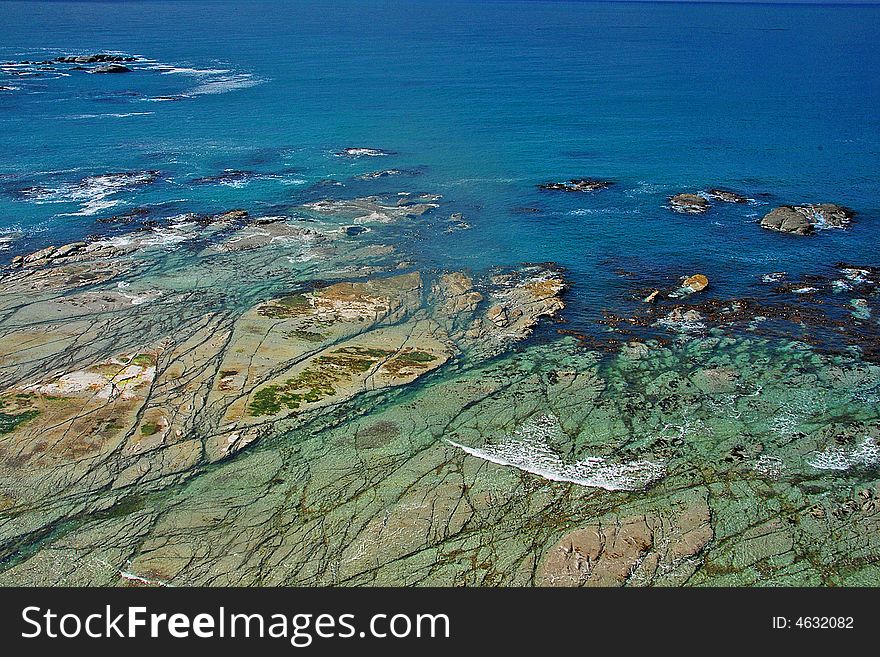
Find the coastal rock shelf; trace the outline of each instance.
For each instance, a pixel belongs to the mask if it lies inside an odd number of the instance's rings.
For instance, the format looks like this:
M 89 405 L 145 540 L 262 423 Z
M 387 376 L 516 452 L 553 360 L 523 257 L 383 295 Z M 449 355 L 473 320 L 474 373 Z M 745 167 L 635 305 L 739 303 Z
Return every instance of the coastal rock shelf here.
M 769 350 L 762 344 L 717 340 L 670 349 L 648 344 L 626 350 L 609 363 L 564 341 L 531 349 L 441 377 L 400 396 L 373 391 L 302 424 L 161 493 L 129 495 L 103 513 L 78 516 L 39 541 L 27 558 L 16 558 L 0 577 L 1 582 L 122 584 L 137 579 L 163 584 L 526 585 L 673 585 L 778 583 L 867 584 L 877 557 L 880 491 L 873 475 L 878 460 L 876 398 L 880 377 L 879 369 L 842 358 L 821 362 L 805 348 Z M 481 458 L 448 443 L 448 438 L 479 453 L 498 441 L 532 441 L 542 434 L 570 462 L 604 455 L 610 462 L 637 459 L 665 462 L 665 474 L 641 492 L 616 491 L 559 481 Z M 551 412 L 560 429 L 547 435 L 533 419 Z
M 565 310 L 566 276 L 552 263 L 492 268 L 482 272 L 413 268 L 390 237 L 396 230 L 428 223 L 444 201 L 436 194 L 400 194 L 324 200 L 298 205 L 289 216 L 252 214 L 243 209 L 170 217 L 109 237 L 51 246 L 13 260 L 0 279 L 0 584 L 313 585 L 415 584 L 572 586 L 791 583 L 856 584 L 869 582 L 879 553 L 880 368 L 854 352 L 822 356 L 803 343 L 712 332 L 754 310 L 714 298 L 709 276 L 691 271 L 636 297 L 645 325 L 676 337 L 668 341 L 627 335 L 609 319 L 608 332 L 619 331 L 619 345 L 600 353 L 539 327 Z M 849 307 L 849 322 L 869 322 L 878 272 L 840 263 L 834 280 L 811 282 L 817 296 L 845 284 L 866 303 Z M 779 272 L 766 281 L 793 295 L 806 285 Z
M 34 2 L 0 3 L 0 585 L 190 586 L 877 586 L 880 581 L 880 179 L 878 4 L 519 2 L 438 2 L 211 2 Z M 533 627 L 535 641 L 551 645 L 559 631 Z
M 399 273 L 393 247 L 348 240 L 338 221 L 378 225 L 417 217 L 437 206 L 420 200 L 385 205 L 373 198 L 323 204 L 305 209 L 325 217 L 325 221 L 302 223 L 232 211 L 204 217 L 180 217 L 162 226 L 101 240 L 48 247 L 15 260 L 2 275 L 0 360 L 4 365 L 0 405 L 0 481 L 3 493 L 0 523 L 0 556 L 7 560 L 58 524 L 119 508 L 129 498 L 162 491 L 199 473 L 206 465 L 227 459 L 261 438 L 295 428 L 362 395 L 405 385 L 437 369 L 452 358 L 494 354 L 529 335 L 539 319 L 562 310 L 563 277 L 550 267 L 531 266 L 476 281 L 464 273 Z M 355 275 L 354 279 L 330 283 L 325 280 Z

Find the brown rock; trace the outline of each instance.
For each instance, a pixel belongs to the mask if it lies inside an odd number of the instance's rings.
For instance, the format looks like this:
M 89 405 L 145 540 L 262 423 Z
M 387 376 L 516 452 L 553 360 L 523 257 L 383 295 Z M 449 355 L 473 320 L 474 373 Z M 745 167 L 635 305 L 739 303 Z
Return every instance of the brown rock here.
M 702 274 L 696 274 L 686 278 L 683 282 L 683 287 L 688 288 L 694 292 L 698 292 L 701 291 L 707 287 L 709 283 L 708 278 Z
M 614 516 L 569 532 L 548 552 L 538 571 L 538 584 L 545 586 L 606 586 L 666 584 L 677 584 L 693 573 L 697 565 L 694 558 L 701 553 L 713 537 L 709 507 L 704 493 L 697 490 L 690 490 L 671 499 L 663 509 L 625 518 Z
M 764 228 L 797 235 L 806 235 L 813 234 L 817 228 L 845 227 L 856 214 L 848 208 L 833 204 L 809 205 L 783 206 L 776 208 L 765 215 L 761 220 L 760 225 Z
M 743 204 L 749 202 L 748 198 L 736 192 L 718 188 L 712 188 L 707 191 L 706 194 L 710 199 L 730 203 Z
M 710 206 L 709 202 L 704 198 L 695 194 L 684 193 L 674 195 L 670 198 L 669 205 L 672 210 L 676 212 L 690 214 L 701 214 L 707 211 Z
M 508 311 L 505 307 L 500 305 L 498 306 L 494 306 L 488 310 L 486 316 L 492 323 L 499 327 L 503 327 L 507 325 L 509 321 Z

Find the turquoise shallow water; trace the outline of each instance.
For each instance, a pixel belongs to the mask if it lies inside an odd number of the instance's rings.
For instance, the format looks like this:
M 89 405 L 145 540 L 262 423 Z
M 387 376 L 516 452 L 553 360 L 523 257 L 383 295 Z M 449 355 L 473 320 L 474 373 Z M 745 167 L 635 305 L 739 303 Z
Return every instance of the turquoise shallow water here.
M 553 2 L 389 2 L 262 2 L 1 2 L 0 61 L 43 60 L 60 55 L 115 51 L 146 57 L 131 74 L 99 76 L 76 71 L 22 76 L 8 66 L 0 82 L 0 222 L 8 235 L 2 259 L 65 239 L 120 229 L 97 220 L 147 205 L 157 217 L 241 207 L 257 212 L 284 213 L 304 200 L 398 190 L 436 192 L 445 197 L 437 217 L 461 211 L 472 228 L 446 234 L 438 222 L 399 227 L 403 251 L 428 266 L 478 269 L 527 261 L 554 261 L 565 267 L 574 283 L 567 312 L 575 330 L 588 325 L 630 292 L 620 268 L 651 279 L 705 272 L 719 297 L 768 295 L 758 277 L 771 271 L 823 274 L 837 261 L 876 266 L 876 222 L 880 213 L 880 186 L 876 174 L 880 152 L 879 7 Z M 774 204 L 825 201 L 842 203 L 859 211 L 859 221 L 848 231 L 826 231 L 812 239 L 794 239 L 760 230 L 754 222 Z M 703 218 L 674 215 L 664 207 L 668 194 L 727 186 L 755 199 L 748 205 L 719 204 Z M 144 170 L 159 171 L 160 181 L 145 187 L 109 191 L 99 184 L 72 193 L 70 187 L 88 175 Z M 616 187 L 595 195 L 545 193 L 535 184 L 584 175 L 616 180 Z M 354 159 L 332 156 L 349 145 L 388 149 L 395 156 Z M 353 182 L 359 174 L 389 167 L 415 175 Z M 196 184 L 192 180 L 228 170 L 248 172 L 241 180 Z M 21 193 L 33 185 L 44 188 L 41 197 Z M 315 186 L 327 178 L 344 185 Z

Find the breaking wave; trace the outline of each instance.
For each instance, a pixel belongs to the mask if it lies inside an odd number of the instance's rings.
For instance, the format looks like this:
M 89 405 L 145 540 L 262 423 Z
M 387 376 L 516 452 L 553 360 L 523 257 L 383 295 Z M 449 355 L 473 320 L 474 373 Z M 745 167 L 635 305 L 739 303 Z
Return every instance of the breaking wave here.
M 53 187 L 37 186 L 24 189 L 17 192 L 22 199 L 38 204 L 53 203 L 80 203 L 80 210 L 67 216 L 89 216 L 122 203 L 112 197 L 120 192 L 132 190 L 151 184 L 158 179 L 158 173 L 154 171 L 136 171 L 130 172 L 113 173 L 90 176 L 73 183 L 66 183 Z
M 866 437 L 862 442 L 853 447 L 846 447 L 833 445 L 820 452 L 813 453 L 807 460 L 807 464 L 817 469 L 843 471 L 856 467 L 871 467 L 880 464 L 880 449 L 872 438 Z
M 561 430 L 558 419 L 553 416 L 543 415 L 529 420 L 510 437 L 498 443 L 477 448 L 472 448 L 447 439 L 447 443 L 475 457 L 501 465 L 513 467 L 550 480 L 609 490 L 643 490 L 665 474 L 665 466 L 661 463 L 643 460 L 615 463 L 600 457 L 592 457 L 572 463 L 565 463 L 547 442 L 550 438 L 559 435 Z

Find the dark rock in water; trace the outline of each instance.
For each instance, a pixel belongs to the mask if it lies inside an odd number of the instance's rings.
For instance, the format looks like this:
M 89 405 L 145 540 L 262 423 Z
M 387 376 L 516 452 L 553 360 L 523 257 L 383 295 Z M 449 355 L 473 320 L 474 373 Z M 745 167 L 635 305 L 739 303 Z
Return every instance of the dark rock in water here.
M 216 214 L 199 214 L 191 215 L 192 219 L 198 224 L 202 226 L 207 226 L 217 224 L 226 224 L 243 221 L 249 217 L 249 213 L 242 209 L 236 209 Z
M 361 226 L 349 226 L 344 228 L 345 235 L 354 237 L 369 231 L 369 229 L 365 227 Z
M 356 180 L 373 180 L 387 177 L 403 175 L 406 172 L 396 169 L 389 169 L 387 170 L 370 172 L 356 176 Z
M 285 221 L 285 218 L 280 216 L 264 216 L 262 217 L 258 217 L 252 220 L 253 225 L 268 225 Z
M 14 194 L 19 197 L 26 199 L 38 199 L 43 198 L 51 194 L 51 190 L 45 186 L 35 185 L 15 190 Z
M 349 147 L 335 153 L 336 156 L 343 157 L 350 157 L 354 158 L 361 157 L 374 157 L 394 155 L 397 153 L 381 149 L 361 147 Z
M 56 58 L 53 62 L 62 63 L 88 64 L 95 63 L 111 63 L 130 62 L 137 61 L 137 58 L 132 56 L 115 55 L 102 53 L 93 55 L 79 56 L 64 56 Z
M 200 177 L 192 179 L 190 183 L 197 184 L 226 184 L 242 182 L 254 176 L 254 172 L 248 171 L 233 170 L 229 169 L 217 175 Z
M 760 222 L 761 227 L 772 230 L 798 235 L 811 235 L 818 229 L 845 227 L 855 215 L 855 212 L 848 208 L 834 204 L 806 204 L 795 206 L 783 206 L 776 208 L 764 216 Z
M 593 192 L 606 189 L 615 184 L 613 181 L 609 181 L 590 178 L 585 178 L 581 179 L 572 179 L 568 181 L 545 183 L 536 186 L 540 189 L 550 191 L 581 192 Z
M 95 68 L 89 72 L 99 74 L 122 73 L 132 72 L 132 69 L 124 65 L 120 64 L 113 63 Z
M 717 188 L 713 188 L 706 191 L 706 196 L 711 199 L 729 203 L 743 204 L 749 202 L 748 198 L 736 192 L 729 190 Z
M 246 220 L 250 214 L 245 210 L 241 209 L 235 209 L 216 215 L 212 218 L 214 222 L 230 222 Z
M 709 202 L 701 196 L 695 194 L 685 193 L 681 193 L 671 197 L 669 201 L 669 208 L 676 212 L 688 214 L 701 214 L 707 211 L 710 207 Z
M 114 223 L 129 224 L 146 219 L 150 214 L 150 210 L 147 208 L 136 208 L 122 214 L 109 217 L 99 218 L 96 220 L 100 223 Z

